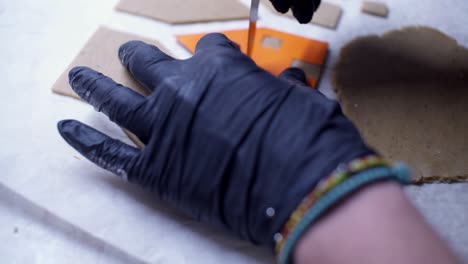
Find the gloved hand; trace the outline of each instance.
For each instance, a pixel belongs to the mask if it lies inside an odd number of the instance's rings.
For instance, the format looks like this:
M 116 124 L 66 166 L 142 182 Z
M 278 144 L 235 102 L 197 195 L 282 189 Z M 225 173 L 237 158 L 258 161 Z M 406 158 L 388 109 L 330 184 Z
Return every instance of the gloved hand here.
M 309 23 L 313 17 L 313 13 L 317 10 L 322 0 L 270 0 L 277 11 L 282 13 L 286 13 L 290 8 L 292 11 L 294 16 L 301 24 Z
M 210 34 L 201 39 L 192 58 L 185 60 L 175 60 L 155 47 L 136 40 L 125 44 L 118 50 L 121 61 L 139 82 L 153 93 L 146 97 L 116 83 L 112 79 L 86 67 L 73 68 L 69 74 L 70 85 L 76 93 L 115 122 L 137 135 L 146 147 L 138 149 L 111 138 L 77 121 L 67 120 L 59 122 L 58 127 L 60 133 L 67 142 L 89 160 L 131 182 L 142 186 L 197 219 L 225 228 L 254 243 L 274 247 L 274 238 L 303 199 L 326 177 L 341 164 L 374 153 L 363 142 L 355 127 L 342 113 L 338 104 L 307 86 L 304 73 L 297 69 L 288 69 L 278 78 L 261 69 L 248 57 L 240 52 L 238 46 L 220 34 Z

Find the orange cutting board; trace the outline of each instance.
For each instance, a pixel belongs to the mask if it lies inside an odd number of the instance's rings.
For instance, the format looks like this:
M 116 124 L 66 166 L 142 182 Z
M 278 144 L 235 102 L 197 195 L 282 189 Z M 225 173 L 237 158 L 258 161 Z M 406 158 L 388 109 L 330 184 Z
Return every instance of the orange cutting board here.
M 279 75 L 283 70 L 294 65 L 301 68 L 306 72 L 308 84 L 315 87 L 320 77 L 320 74 L 325 62 L 328 49 L 328 43 L 310 39 L 267 28 L 257 28 L 252 54 L 251 58 L 261 67 L 275 75 Z M 237 30 L 221 32 L 233 41 L 240 45 L 242 52 L 246 53 L 248 30 L 245 29 L 241 30 Z M 177 36 L 178 41 L 191 52 L 194 53 L 196 45 L 201 38 L 208 33 L 198 33 L 200 34 L 182 35 Z

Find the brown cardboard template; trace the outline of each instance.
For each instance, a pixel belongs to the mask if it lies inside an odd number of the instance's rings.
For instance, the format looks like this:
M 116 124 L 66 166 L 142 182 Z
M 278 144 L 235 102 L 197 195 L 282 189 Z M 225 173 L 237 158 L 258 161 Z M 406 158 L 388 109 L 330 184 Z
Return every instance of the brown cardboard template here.
M 52 91 L 59 94 L 69 96 L 77 99 L 81 99 L 71 88 L 68 82 L 68 73 L 74 66 L 86 66 L 102 73 L 111 78 L 115 81 L 140 93 L 147 96 L 148 91 L 137 82 L 119 61 L 118 54 L 118 50 L 121 45 L 131 40 L 140 40 L 158 47 L 169 55 L 166 49 L 156 41 L 145 38 L 135 35 L 112 30 L 107 28 L 101 27 L 92 36 L 72 62 L 64 71 L 52 87 Z M 130 135 L 128 131 L 125 131 L 138 146 L 144 145 L 134 136 Z
M 173 24 L 193 23 L 200 22 L 220 21 L 240 19 L 247 19 L 249 16 L 249 9 L 237 0 L 121 0 L 116 7 L 117 10 L 162 21 Z

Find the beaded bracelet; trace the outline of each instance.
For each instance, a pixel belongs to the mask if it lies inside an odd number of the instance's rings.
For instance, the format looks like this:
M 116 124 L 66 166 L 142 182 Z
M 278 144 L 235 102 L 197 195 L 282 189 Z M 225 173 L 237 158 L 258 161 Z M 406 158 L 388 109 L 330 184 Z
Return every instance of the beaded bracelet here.
M 305 197 L 294 212 L 293 212 L 280 233 L 275 234 L 274 239 L 276 244 L 275 250 L 279 263 L 289 263 L 291 251 L 300 237 L 312 223 L 316 221 L 320 215 L 324 215 L 325 211 L 347 195 L 366 184 L 380 180 L 387 179 L 392 179 L 404 183 L 409 182 L 409 176 L 408 169 L 403 165 L 398 165 L 394 169 L 390 169 L 384 159 L 375 155 L 370 155 L 352 161 L 346 164 L 342 164 L 335 169 L 329 176 L 325 178 L 318 184 L 314 190 Z

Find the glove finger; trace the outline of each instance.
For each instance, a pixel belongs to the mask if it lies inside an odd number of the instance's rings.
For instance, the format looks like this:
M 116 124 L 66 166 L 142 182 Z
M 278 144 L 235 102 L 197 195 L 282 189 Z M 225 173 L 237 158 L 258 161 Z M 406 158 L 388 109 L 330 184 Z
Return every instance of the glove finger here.
M 210 33 L 201 38 L 197 44 L 196 49 L 196 53 L 197 53 L 204 50 L 209 50 L 218 47 L 224 47 L 233 49 L 237 50 L 241 50 L 240 49 L 239 45 L 227 38 L 224 34 L 218 33 Z
M 291 1 L 289 0 L 270 0 L 270 1 L 275 9 L 279 12 L 284 14 L 284 13 L 288 12 L 289 9 L 291 5 Z
M 139 124 L 144 122 L 143 117 L 137 110 L 145 101 L 145 97 L 130 89 L 114 82 L 112 79 L 87 67 L 74 67 L 69 73 L 69 81 L 72 88 L 79 96 L 94 107 L 97 111 L 101 111 L 105 114 L 114 122 L 125 128 L 127 128 L 144 142 L 147 142 L 148 134 Z
M 140 152 L 138 149 L 111 138 L 104 134 L 86 125 L 74 120 L 62 120 L 57 125 L 59 132 L 66 142 L 88 159 L 97 165 L 116 174 L 127 181 L 131 170 Z
M 176 61 L 175 59 L 165 53 L 155 46 L 147 44 L 141 41 L 131 41 L 122 45 L 119 49 L 119 57 L 121 62 L 129 71 L 137 81 L 138 81 L 150 91 L 152 92 L 164 78 L 174 74 L 172 67 L 168 67 L 168 63 Z
M 306 75 L 303 70 L 299 68 L 292 67 L 283 71 L 279 76 L 279 78 L 287 81 L 293 84 L 298 85 L 308 85 L 307 82 Z
M 316 10 L 320 4 L 320 0 L 295 0 L 291 8 L 293 13 L 293 14 L 299 22 L 299 23 L 304 24 L 308 23 L 312 20 L 313 14 Z

